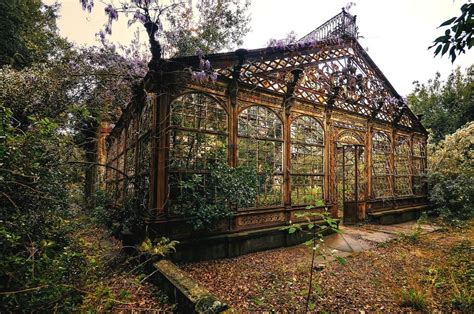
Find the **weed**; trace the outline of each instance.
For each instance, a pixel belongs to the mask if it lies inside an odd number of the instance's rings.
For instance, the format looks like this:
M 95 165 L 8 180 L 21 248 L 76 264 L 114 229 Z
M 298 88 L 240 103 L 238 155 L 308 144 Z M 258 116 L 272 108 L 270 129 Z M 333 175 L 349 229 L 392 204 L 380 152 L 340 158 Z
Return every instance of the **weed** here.
M 399 234 L 400 239 L 401 239 L 414 244 L 419 242 L 422 231 L 421 225 L 425 223 L 426 223 L 427 217 L 426 219 L 426 214 L 424 214 L 420 216 L 420 217 L 412 228 L 411 232 L 405 233 L 403 232 Z
M 474 311 L 474 297 L 472 291 L 468 291 L 464 289 L 459 289 L 455 294 L 450 301 L 450 302 L 454 309 L 460 310 L 467 313 L 473 313 Z
M 401 293 L 402 301 L 401 305 L 411 307 L 417 310 L 422 310 L 426 309 L 426 298 L 427 298 L 426 294 L 418 290 L 416 290 L 412 288 L 411 288 L 407 290 L 403 290 Z
M 263 298 L 251 297 L 251 299 L 250 300 L 257 305 L 260 306 L 264 304 L 264 302 Z

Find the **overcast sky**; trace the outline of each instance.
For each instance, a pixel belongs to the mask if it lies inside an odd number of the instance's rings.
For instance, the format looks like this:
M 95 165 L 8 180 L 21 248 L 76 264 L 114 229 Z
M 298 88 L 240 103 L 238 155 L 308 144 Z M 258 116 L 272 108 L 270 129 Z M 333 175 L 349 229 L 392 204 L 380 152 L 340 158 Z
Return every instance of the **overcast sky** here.
M 452 65 L 448 58 L 433 58 L 433 51 L 426 48 L 431 45 L 432 40 L 441 35 L 441 31 L 436 29 L 441 23 L 451 17 L 459 15 L 461 4 L 467 1 L 453 0 L 357 0 L 355 6 L 351 8 L 351 13 L 357 15 L 357 19 L 360 35 L 364 37 L 359 40 L 364 48 L 368 48 L 368 53 L 401 95 L 407 95 L 412 89 L 412 81 L 417 80 L 424 82 L 433 77 L 437 70 L 445 77 L 456 67 L 460 65 L 463 69 L 474 63 L 474 49 L 461 56 Z M 264 46 L 270 38 L 282 38 L 291 31 L 295 31 L 299 36 L 303 36 L 339 12 L 347 4 L 349 0 L 253 0 L 250 10 L 252 17 L 251 26 L 252 30 L 245 38 L 243 48 L 259 48 Z M 81 9 L 79 0 L 60 0 L 61 6 L 59 25 L 61 35 L 79 44 L 90 45 L 97 43 L 95 35 L 106 20 L 100 1 L 96 0 L 96 6 L 92 14 L 85 13 Z M 122 16 L 114 27 L 112 40 L 124 43 L 130 42 L 133 33 L 141 24 L 127 28 L 126 23 L 127 19 Z M 51 3 L 55 0 L 43 0 L 47 3 Z

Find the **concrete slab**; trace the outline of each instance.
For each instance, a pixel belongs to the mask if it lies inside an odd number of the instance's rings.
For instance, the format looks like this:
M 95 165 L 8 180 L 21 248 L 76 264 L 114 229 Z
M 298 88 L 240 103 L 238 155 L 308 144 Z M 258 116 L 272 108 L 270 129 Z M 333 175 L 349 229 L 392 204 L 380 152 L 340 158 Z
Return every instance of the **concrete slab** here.
M 361 239 L 367 241 L 378 243 L 382 243 L 390 240 L 394 238 L 395 236 L 393 235 L 378 231 L 371 230 L 357 227 L 351 227 L 341 226 L 341 229 L 344 234 L 350 235 L 353 237 Z
M 325 240 L 325 245 L 330 248 L 333 249 L 345 252 L 353 252 L 353 250 L 349 243 L 345 240 L 345 237 L 341 234 L 333 234 L 326 237 L 325 236 L 324 242 Z
M 376 225 L 368 224 L 357 226 L 340 226 L 342 233 L 338 233 L 329 235 L 324 238 L 324 244 L 327 250 L 331 250 L 332 254 L 343 257 L 346 257 L 356 252 L 359 252 L 367 250 L 377 244 L 386 242 L 397 237 L 402 233 L 408 233 L 413 231 L 417 226 L 415 221 L 408 222 L 392 225 Z M 335 259 L 329 252 L 325 252 L 326 260 L 320 256 L 316 258 L 316 264 L 318 269 L 323 269 L 325 264 Z M 433 232 L 439 228 L 426 224 L 423 225 L 421 225 L 422 233 Z
M 371 245 L 366 241 L 362 239 L 359 239 L 349 234 L 333 234 L 325 237 L 325 245 L 330 248 L 340 251 L 347 252 L 360 252 L 365 250 L 371 248 Z
M 403 223 L 391 225 L 374 225 L 368 224 L 363 227 L 364 229 L 377 232 L 382 232 L 388 234 L 397 235 L 401 233 L 407 233 L 411 232 L 417 228 L 417 224 L 416 221 L 412 221 Z M 440 228 L 427 224 L 423 224 L 419 226 L 422 228 L 422 233 L 426 233 L 433 232 Z

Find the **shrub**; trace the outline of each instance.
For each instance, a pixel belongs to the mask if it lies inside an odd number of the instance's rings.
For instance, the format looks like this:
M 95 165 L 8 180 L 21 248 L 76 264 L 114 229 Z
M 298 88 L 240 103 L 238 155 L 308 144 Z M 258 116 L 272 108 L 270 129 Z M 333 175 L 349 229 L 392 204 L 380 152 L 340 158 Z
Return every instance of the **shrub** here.
M 71 225 L 68 198 L 68 186 L 73 172 L 63 159 L 70 156 L 71 140 L 67 135 L 61 134 L 58 125 L 48 119 L 35 119 L 30 117 L 30 126 L 23 131 L 12 126 L 10 110 L 5 109 L 6 117 L 5 131 L 6 137 L 4 156 L 0 162 L 0 288 L 0 312 L 33 311 L 47 312 L 52 311 L 71 311 L 81 300 L 81 296 L 71 283 L 81 280 L 81 275 L 86 264 L 84 256 L 77 250 L 74 239 L 69 236 L 74 227 Z
M 137 205 L 138 203 L 137 199 L 133 197 L 126 198 L 122 205 L 116 205 L 114 200 L 110 199 L 103 190 L 97 190 L 96 195 L 96 206 L 93 211 L 92 215 L 95 219 L 97 223 L 105 227 L 117 238 L 121 238 L 125 235 L 136 235 L 138 236 L 143 235 L 144 221 L 146 218 L 146 212 L 142 207 Z
M 474 199 L 474 122 L 470 122 L 453 134 L 448 136 L 436 146 L 432 147 L 429 162 L 431 166 L 430 172 L 428 177 L 431 187 L 430 200 L 435 204 L 435 212 L 439 214 L 445 221 L 453 224 L 457 224 L 474 217 L 474 209 L 472 206 Z
M 192 225 L 195 230 L 202 229 L 212 229 L 218 220 L 231 216 L 236 207 L 242 208 L 254 205 L 257 194 L 257 176 L 254 167 L 249 166 L 231 167 L 223 163 L 216 163 L 208 166 L 209 174 L 197 175 L 193 175 L 190 180 L 179 182 L 182 188 L 182 192 L 175 203 L 180 205 L 177 209 L 178 213 L 188 218 L 188 223 Z

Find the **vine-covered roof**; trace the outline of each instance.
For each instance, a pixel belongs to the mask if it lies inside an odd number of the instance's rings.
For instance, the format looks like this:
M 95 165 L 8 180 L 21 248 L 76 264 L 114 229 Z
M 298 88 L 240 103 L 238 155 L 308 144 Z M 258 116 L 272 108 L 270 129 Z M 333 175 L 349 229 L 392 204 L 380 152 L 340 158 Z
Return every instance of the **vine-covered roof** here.
M 211 54 L 204 57 L 211 65 L 210 69 L 202 69 L 203 56 L 191 56 L 171 59 L 170 62 L 181 68 L 191 68 L 195 71 L 204 71 L 217 73 L 217 80 L 236 81 L 241 85 L 246 85 L 255 89 L 288 97 L 304 102 L 329 107 L 377 121 L 391 124 L 395 127 L 427 133 L 417 116 L 412 113 L 405 101 L 396 91 L 381 71 L 358 42 L 358 30 L 356 24 L 356 17 L 343 11 L 294 43 L 282 43 L 272 47 L 249 50 L 240 49 L 234 52 Z

